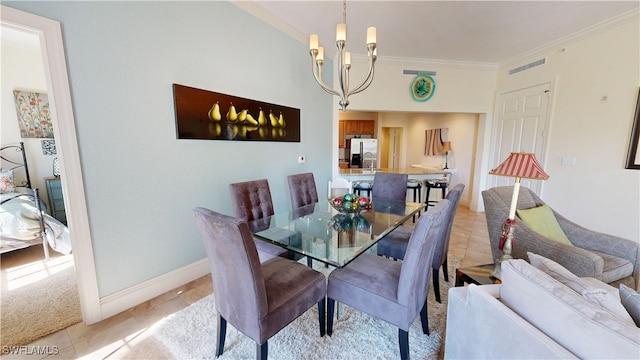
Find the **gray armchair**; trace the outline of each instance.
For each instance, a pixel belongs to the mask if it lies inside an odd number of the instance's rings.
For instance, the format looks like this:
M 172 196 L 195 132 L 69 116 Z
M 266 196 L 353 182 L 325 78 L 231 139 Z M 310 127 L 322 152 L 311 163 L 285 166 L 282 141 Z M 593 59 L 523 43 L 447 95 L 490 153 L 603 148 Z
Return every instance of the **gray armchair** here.
M 332 336 L 333 316 L 335 301 L 345 304 L 398 327 L 400 354 L 402 359 L 409 359 L 409 351 L 408 330 L 416 317 L 420 312 L 423 332 L 429 335 L 427 311 L 428 278 L 438 235 L 442 228 L 445 214 L 450 204 L 445 198 L 434 209 L 420 218 L 408 244 L 405 259 L 401 262 L 366 253 L 361 255 L 344 267 L 333 271 L 328 278 L 327 299 L 327 334 Z
M 614 236 L 593 231 L 572 222 L 553 210 L 554 215 L 563 231 L 573 245 L 566 245 L 547 238 L 534 231 L 521 221 L 517 219 L 514 229 L 514 240 L 512 254 L 514 258 L 528 259 L 526 252 L 532 252 L 553 260 L 580 277 L 593 277 L 616 287 L 620 282 L 637 289 L 640 270 L 640 244 Z M 494 258 L 498 258 L 501 254 L 498 245 L 502 230 L 502 223 L 507 219 L 513 190 L 512 186 L 490 188 L 482 192 L 486 215 L 492 253 Z M 536 194 L 526 187 L 521 187 L 518 198 L 517 209 L 528 209 L 545 204 Z
M 264 179 L 234 183 L 230 184 L 229 187 L 235 216 L 240 219 L 250 222 L 255 226 L 261 222 L 256 220 L 264 220 L 262 222 L 264 229 L 268 228 L 270 221 L 270 216 L 274 215 L 274 209 L 271 195 L 268 180 Z M 288 252 L 283 248 L 255 238 L 255 242 L 261 262 L 263 262 L 277 256 L 288 257 Z M 259 228 L 254 228 L 253 231 L 264 230 Z
M 198 227 L 202 236 L 209 261 L 217 311 L 217 334 L 216 357 L 223 354 L 227 321 L 241 332 L 255 341 L 257 359 L 267 359 L 268 347 L 268 339 L 316 304 L 318 304 L 320 337 L 325 335 L 325 310 L 326 280 L 323 274 L 291 260 L 277 257 L 261 264 L 248 224 L 243 220 L 214 212 L 203 208 L 195 208 L 194 213 Z M 295 353 L 298 349 L 290 349 Z
M 458 184 L 448 192 L 445 198 L 449 200 L 451 204 L 445 216 L 444 225 L 439 236 L 437 244 L 434 253 L 432 265 L 432 277 L 435 297 L 437 302 L 441 303 L 441 299 L 439 285 L 439 274 L 440 268 L 442 268 L 444 280 L 449 282 L 448 269 L 448 252 L 452 226 L 456 211 L 465 186 L 464 184 Z M 414 227 L 400 226 L 377 243 L 377 254 L 396 259 L 404 259 L 407 246 Z

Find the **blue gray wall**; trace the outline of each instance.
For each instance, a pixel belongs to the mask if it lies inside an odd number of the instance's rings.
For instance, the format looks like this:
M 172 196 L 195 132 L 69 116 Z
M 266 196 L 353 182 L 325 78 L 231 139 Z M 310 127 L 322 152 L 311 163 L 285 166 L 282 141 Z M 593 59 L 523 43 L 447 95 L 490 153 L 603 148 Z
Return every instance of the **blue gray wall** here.
M 331 175 L 333 99 L 317 86 L 310 71 L 308 48 L 227 2 L 2 2 L 8 6 L 59 21 L 62 26 L 80 152 L 100 296 L 105 296 L 192 263 L 206 256 L 191 213 L 193 207 L 202 206 L 231 215 L 228 183 L 263 178 L 269 180 L 276 210 L 285 210 L 290 205 L 286 179 L 287 174 L 311 171 L 315 174 L 319 192 L 323 192 Z M 301 143 L 185 140 L 176 140 L 172 83 L 180 84 L 260 101 L 299 108 L 301 116 Z M 297 164 L 298 155 L 305 155 L 306 164 Z

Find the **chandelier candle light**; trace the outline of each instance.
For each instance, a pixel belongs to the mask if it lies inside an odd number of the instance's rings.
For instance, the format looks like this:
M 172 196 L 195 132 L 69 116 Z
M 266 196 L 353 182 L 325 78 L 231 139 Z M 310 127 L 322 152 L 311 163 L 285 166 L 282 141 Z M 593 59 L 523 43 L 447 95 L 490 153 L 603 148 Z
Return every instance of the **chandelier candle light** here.
M 369 67 L 368 74 L 364 81 L 358 86 L 349 91 L 349 73 L 351 66 L 351 53 L 346 51 L 346 1 L 343 4 L 343 23 L 337 24 L 336 31 L 336 45 L 338 49 L 338 73 L 339 89 L 335 90 L 325 85 L 322 79 L 322 67 L 324 63 L 324 48 L 319 45 L 319 38 L 317 34 L 310 35 L 310 53 L 312 60 L 312 68 L 314 76 L 319 85 L 327 92 L 340 98 L 339 104 L 342 111 L 345 111 L 349 103 L 348 96 L 364 91 L 371 83 L 374 76 L 374 65 L 377 57 L 376 44 L 376 27 L 371 27 L 367 28 L 367 35 L 366 46 L 368 54 L 368 59 Z
M 516 222 L 515 217 L 518 196 L 519 194 L 521 178 L 537 180 L 545 180 L 549 178 L 549 175 L 545 173 L 541 166 L 536 159 L 534 153 L 516 152 L 512 152 L 508 158 L 496 168 L 490 171 L 489 174 L 501 176 L 516 177 L 515 181 L 513 191 L 508 217 L 502 225 L 502 233 L 499 243 L 499 249 L 504 252 L 496 261 L 496 265 L 492 276 L 500 280 L 501 272 L 501 262 L 512 258 L 511 254 L 514 239 L 513 226 Z

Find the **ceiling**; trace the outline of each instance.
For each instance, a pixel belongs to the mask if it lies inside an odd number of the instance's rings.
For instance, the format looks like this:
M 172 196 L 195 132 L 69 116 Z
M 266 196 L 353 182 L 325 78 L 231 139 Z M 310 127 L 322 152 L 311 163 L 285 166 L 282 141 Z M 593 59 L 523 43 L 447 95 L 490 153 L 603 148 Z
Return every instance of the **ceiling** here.
M 640 12 L 640 1 L 450 1 L 348 1 L 347 6 L 347 50 L 355 54 L 366 54 L 365 42 L 367 27 L 373 26 L 377 27 L 378 56 L 439 60 L 501 64 L 565 38 L 587 30 L 618 17 Z M 233 3 L 308 44 L 308 36 L 313 33 L 319 34 L 320 42 L 328 56 L 335 54 L 335 25 L 343 20 L 343 1 L 321 1 L 238 1 Z

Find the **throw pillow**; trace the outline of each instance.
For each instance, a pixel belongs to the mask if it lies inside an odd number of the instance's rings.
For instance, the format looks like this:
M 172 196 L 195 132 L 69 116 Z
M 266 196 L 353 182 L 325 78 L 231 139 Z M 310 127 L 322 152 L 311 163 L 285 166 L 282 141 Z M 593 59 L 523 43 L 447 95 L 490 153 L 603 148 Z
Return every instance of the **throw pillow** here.
M 640 294 L 633 289 L 623 284 L 620 284 L 619 291 L 620 296 L 622 305 L 623 305 L 636 324 L 636 326 L 640 327 Z
M 3 193 L 2 194 L 15 192 L 14 179 L 13 174 L 13 170 L 6 170 L 4 171 L 0 171 L 0 193 Z
M 621 302 L 619 294 L 614 291 L 606 291 L 609 285 L 602 283 L 602 286 L 594 286 L 593 282 L 582 279 L 554 261 L 533 253 L 529 252 L 527 254 L 532 265 L 536 268 L 542 271 L 579 294 L 589 301 L 607 310 L 619 318 L 633 325 L 633 320 Z
M 568 245 L 572 245 L 572 244 L 558 223 L 551 209 L 546 204 L 538 207 L 527 209 L 517 210 L 517 214 L 524 223 L 533 230 L 542 235 L 552 240 Z

